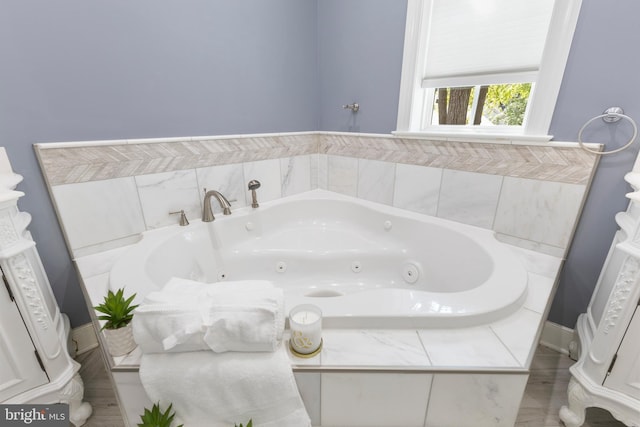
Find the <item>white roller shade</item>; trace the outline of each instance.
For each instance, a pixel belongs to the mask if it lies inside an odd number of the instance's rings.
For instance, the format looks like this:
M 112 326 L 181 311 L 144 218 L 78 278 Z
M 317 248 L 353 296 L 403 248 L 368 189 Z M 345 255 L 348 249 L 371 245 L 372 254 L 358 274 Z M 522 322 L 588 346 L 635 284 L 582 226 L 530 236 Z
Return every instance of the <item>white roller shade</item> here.
M 554 0 L 431 0 L 431 9 L 426 49 L 426 65 L 422 87 L 438 87 L 471 86 L 489 84 L 527 82 L 534 82 L 539 68 L 554 5 Z

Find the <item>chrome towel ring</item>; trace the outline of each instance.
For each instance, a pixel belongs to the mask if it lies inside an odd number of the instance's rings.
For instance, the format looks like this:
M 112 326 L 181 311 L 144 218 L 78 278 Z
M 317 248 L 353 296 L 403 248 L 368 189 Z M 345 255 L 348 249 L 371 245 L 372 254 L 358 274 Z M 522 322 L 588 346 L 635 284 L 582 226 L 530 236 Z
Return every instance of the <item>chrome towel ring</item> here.
M 636 139 L 638 132 L 637 126 L 634 120 L 630 117 L 624 114 L 623 108 L 617 107 L 610 107 L 602 114 L 594 117 L 586 122 L 581 128 L 578 133 L 578 142 L 581 148 L 591 153 L 598 155 L 604 155 L 613 154 L 624 150 L 630 146 Z M 629 121 L 633 128 L 633 134 L 629 141 L 624 146 L 610 151 L 600 152 L 587 148 L 582 141 L 582 134 L 586 127 L 599 118 L 600 118 L 607 123 L 611 123 L 619 121 L 621 119 L 625 119 Z

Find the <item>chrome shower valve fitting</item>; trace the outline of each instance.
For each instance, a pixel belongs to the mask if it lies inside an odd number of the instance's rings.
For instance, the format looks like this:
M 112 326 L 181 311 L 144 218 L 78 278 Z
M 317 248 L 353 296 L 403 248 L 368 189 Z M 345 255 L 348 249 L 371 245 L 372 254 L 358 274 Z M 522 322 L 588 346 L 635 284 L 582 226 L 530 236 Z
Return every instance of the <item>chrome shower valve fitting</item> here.
M 353 113 L 357 113 L 359 110 L 359 104 L 357 103 L 353 103 L 351 104 L 347 104 L 342 106 L 343 109 L 348 109 L 352 111 Z

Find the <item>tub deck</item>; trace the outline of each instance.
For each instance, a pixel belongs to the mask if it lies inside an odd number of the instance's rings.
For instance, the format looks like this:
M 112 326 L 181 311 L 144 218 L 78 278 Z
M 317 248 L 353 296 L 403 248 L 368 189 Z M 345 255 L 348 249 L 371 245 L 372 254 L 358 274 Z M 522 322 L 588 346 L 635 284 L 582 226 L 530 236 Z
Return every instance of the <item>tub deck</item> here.
M 447 369 L 469 368 L 512 371 L 517 370 L 527 370 L 537 341 L 547 303 L 550 298 L 561 260 L 555 257 L 511 246 L 525 264 L 529 275 L 527 297 L 523 304 L 517 311 L 502 319 L 490 323 L 473 326 L 450 328 L 399 328 L 394 325 L 372 328 L 328 327 L 324 325 L 324 348 L 320 355 L 310 359 L 301 359 L 291 355 L 294 368 L 301 371 L 316 370 L 320 368 L 370 367 L 376 369 L 402 369 L 409 366 L 419 370 L 429 371 Z M 90 303 L 97 306 L 109 288 L 109 268 L 128 248 L 124 247 L 75 259 Z M 140 355 L 137 350 L 126 357 L 114 358 L 112 368 L 128 368 L 137 366 Z
M 303 359 L 291 355 L 292 366 L 302 397 L 315 425 L 329 426 L 338 425 L 400 425 L 383 423 L 390 412 L 395 417 L 387 422 L 410 426 L 437 425 L 442 420 L 450 420 L 453 414 L 460 414 L 456 421 L 458 427 L 481 425 L 488 413 L 494 417 L 485 425 L 508 426 L 513 425 L 528 376 L 529 368 L 538 341 L 561 262 L 559 258 L 515 247 L 509 247 L 526 266 L 528 280 L 526 301 L 516 311 L 501 319 L 487 323 L 454 328 L 387 327 L 383 328 L 323 328 L 323 351 L 313 358 Z M 126 357 L 109 358 L 113 377 L 122 403 L 132 424 L 139 419 L 140 408 L 149 405 L 136 373 L 141 354 L 136 349 Z M 128 248 L 121 248 L 75 259 L 90 305 L 97 305 L 109 287 L 109 272 L 113 264 Z M 349 419 L 349 414 L 358 414 L 358 420 Z

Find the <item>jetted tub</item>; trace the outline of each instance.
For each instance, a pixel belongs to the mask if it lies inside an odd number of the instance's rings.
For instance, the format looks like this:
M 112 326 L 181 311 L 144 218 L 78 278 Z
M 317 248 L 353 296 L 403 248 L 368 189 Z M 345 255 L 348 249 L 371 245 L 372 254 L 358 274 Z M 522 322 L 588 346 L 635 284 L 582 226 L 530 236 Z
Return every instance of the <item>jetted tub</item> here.
M 322 307 L 324 327 L 415 328 L 460 327 L 492 322 L 517 310 L 526 298 L 527 272 L 510 247 L 496 240 L 492 231 L 406 211 L 321 190 L 314 191 L 261 204 L 258 209 L 246 208 L 235 209 L 230 217 L 217 214 L 214 222 L 203 223 L 195 219 L 186 227 L 172 226 L 143 233 L 142 239 L 123 255 L 111 269 L 110 289 L 126 287 L 127 294 L 136 292 L 138 303 L 149 292 L 160 289 L 172 276 L 205 282 L 253 279 L 267 279 L 285 290 L 286 311 L 300 303 L 311 303 Z

